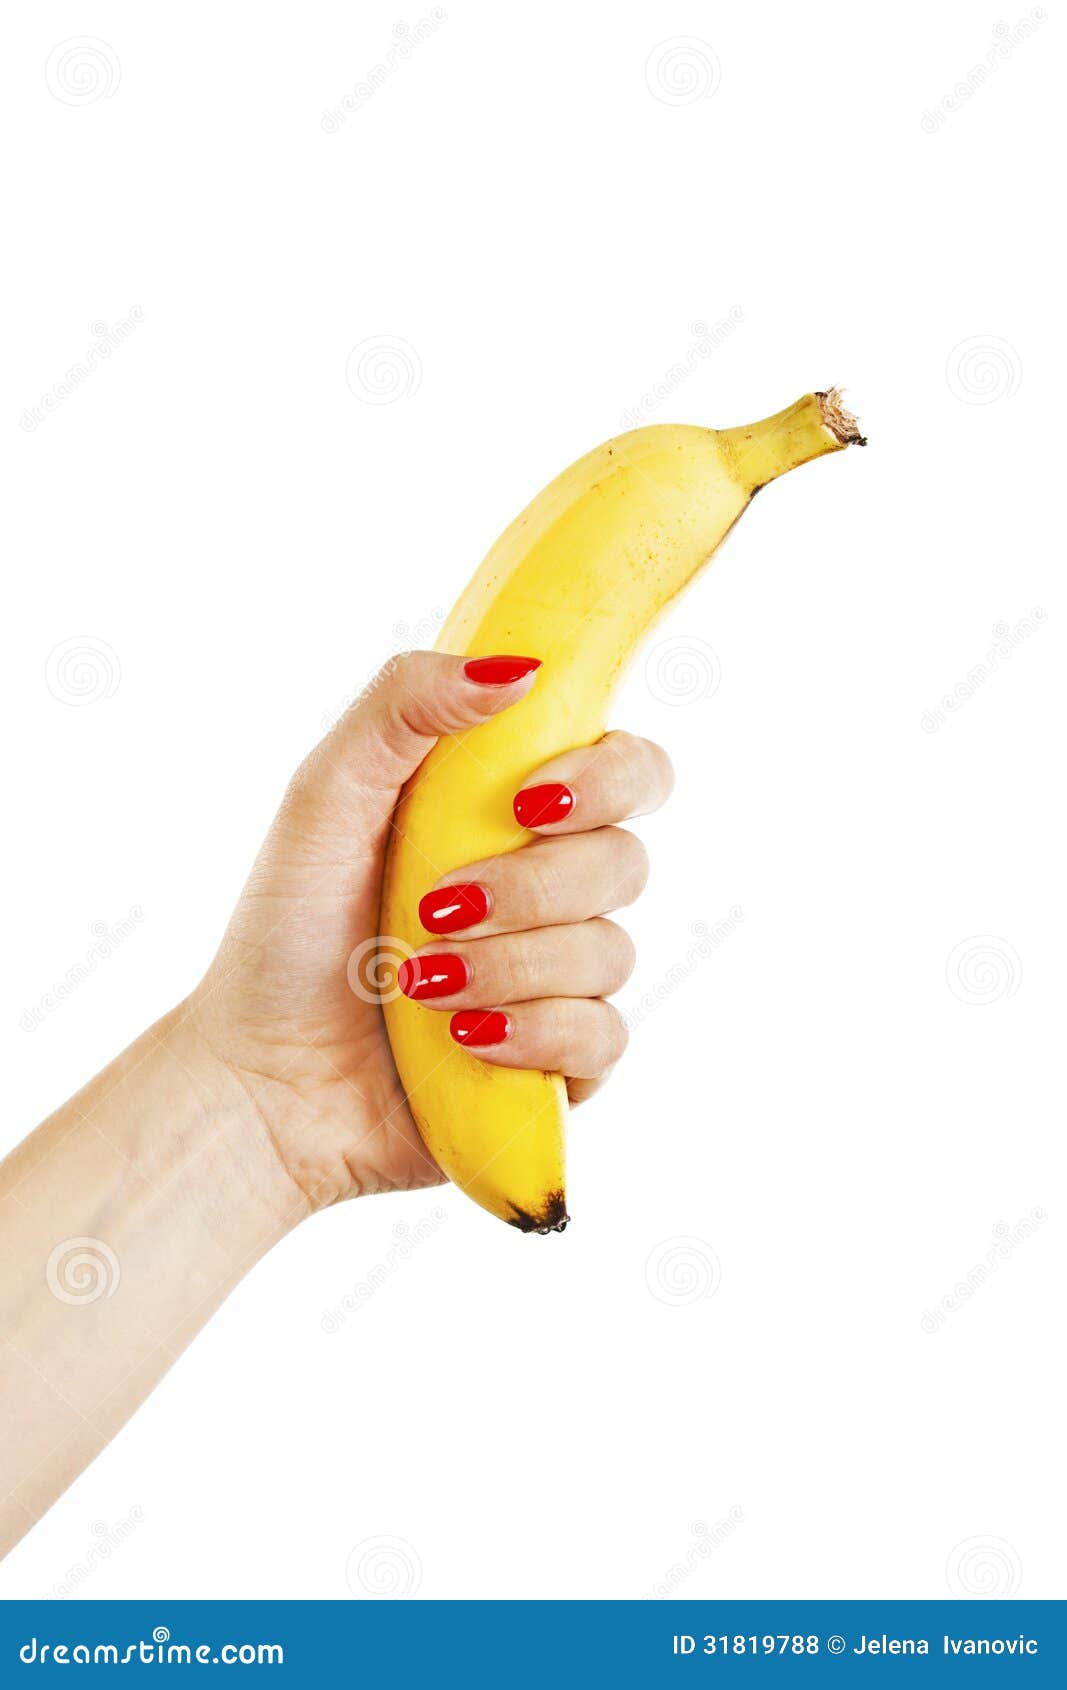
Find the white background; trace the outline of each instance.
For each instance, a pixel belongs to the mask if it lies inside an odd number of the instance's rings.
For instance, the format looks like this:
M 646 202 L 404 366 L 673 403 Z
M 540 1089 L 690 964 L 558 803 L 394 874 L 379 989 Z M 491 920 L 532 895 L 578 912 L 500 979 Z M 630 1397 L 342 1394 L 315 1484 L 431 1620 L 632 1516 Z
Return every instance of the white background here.
M 553 473 L 641 410 L 641 419 L 738 424 L 841 380 L 872 441 L 769 488 L 630 678 L 616 721 L 668 744 L 680 778 L 670 809 L 644 825 L 654 879 L 629 921 L 641 959 L 622 1001 L 638 1022 L 624 1068 L 574 1123 L 566 1237 L 521 1238 L 450 1191 L 353 1204 L 305 1226 L 251 1276 L 123 1434 L 4 1564 L 0 1595 L 48 1595 L 80 1564 L 84 1597 L 350 1596 L 375 1583 L 428 1596 L 911 1596 L 1056 1593 L 1063 1540 L 1048 1481 L 1062 1433 L 1050 1383 L 1062 1340 L 1063 726 L 1064 564 L 1056 491 L 1062 426 L 1052 153 L 1062 90 L 1054 15 L 1017 42 L 974 5 L 505 5 L 459 0 L 361 102 L 344 101 L 431 8 L 185 5 L 180 14 L 97 0 L 23 9 L 2 60 L 8 246 L 5 362 L 9 622 L 5 648 L 5 1149 L 199 978 L 293 765 L 391 649 L 424 643 L 499 529 Z M 63 1003 L 26 1025 L 27 1013 L 135 906 L 144 917 Z M 355 1314 L 328 1317 L 438 1205 L 444 1217 Z M 58 402 L 55 383 L 136 306 L 135 329 Z M 384 339 L 377 396 L 345 380 L 353 347 Z M 734 933 L 693 962 L 694 926 L 737 909 Z M 88 99 L 56 45 L 90 35 Z M 959 686 L 1026 617 L 985 680 Z M 1000 1241 L 1007 1249 L 985 1284 L 971 1272 Z M 89 648 L 75 668 L 55 648 L 71 639 Z

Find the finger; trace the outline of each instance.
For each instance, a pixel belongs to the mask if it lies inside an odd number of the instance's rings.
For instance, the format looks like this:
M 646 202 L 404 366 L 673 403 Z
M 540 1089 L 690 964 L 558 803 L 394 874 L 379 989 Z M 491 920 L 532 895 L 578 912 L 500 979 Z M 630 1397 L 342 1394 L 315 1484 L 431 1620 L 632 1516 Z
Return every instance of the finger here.
M 610 1069 L 603 1074 L 595 1078 L 581 1079 L 570 1079 L 566 1081 L 566 1087 L 570 1104 L 575 1107 L 586 1101 L 604 1085 L 610 1077 L 611 1073 Z
M 566 833 L 588 830 L 656 810 L 668 797 L 674 782 L 673 768 L 665 751 L 651 741 L 621 732 L 610 732 L 593 746 L 567 752 L 532 771 L 513 800 L 514 815 L 520 826 L 543 832 Z
M 632 972 L 635 956 L 633 944 L 626 932 L 611 920 L 595 919 L 571 925 L 553 926 L 512 934 L 469 940 L 448 949 L 425 947 L 401 965 L 397 981 L 406 996 L 429 1007 L 445 1010 L 507 1004 L 553 997 L 599 998 L 620 990 Z
M 441 736 L 457 734 L 518 703 L 534 685 L 539 658 L 505 656 L 468 659 L 435 652 L 415 651 L 393 657 L 299 768 L 287 795 L 287 810 L 306 827 L 320 824 L 329 832 L 349 836 L 358 829 L 365 837 L 372 823 L 385 831 L 403 783 L 411 776 Z
M 627 1041 L 626 1028 L 617 1009 L 600 999 L 554 998 L 518 1004 L 502 1009 L 461 1011 L 451 1017 L 450 1032 L 455 1041 L 480 1059 L 496 1065 L 561 1073 L 571 1079 L 595 1079 L 605 1074 L 621 1056 Z
M 470 864 L 438 882 L 420 901 L 419 918 L 428 932 L 447 934 L 464 931 L 473 937 L 581 922 L 631 904 L 647 883 L 649 868 L 648 853 L 640 840 L 623 828 L 605 827 L 592 832 L 556 839 L 539 839 L 514 852 Z

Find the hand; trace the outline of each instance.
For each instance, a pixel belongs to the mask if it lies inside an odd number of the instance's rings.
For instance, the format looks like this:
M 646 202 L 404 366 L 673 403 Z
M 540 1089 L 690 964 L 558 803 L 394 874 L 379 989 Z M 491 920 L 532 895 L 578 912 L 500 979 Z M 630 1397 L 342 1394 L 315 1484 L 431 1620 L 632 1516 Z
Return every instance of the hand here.
M 537 681 L 534 672 L 509 685 L 484 684 L 467 676 L 462 658 L 418 651 L 392 661 L 296 772 L 208 974 L 178 1015 L 249 1095 L 269 1145 L 294 1186 L 294 1202 L 314 1209 L 353 1195 L 437 1184 L 443 1177 L 419 1137 L 397 1077 L 380 1009 L 351 990 L 346 969 L 352 950 L 376 934 L 385 850 L 400 789 L 441 735 L 470 727 L 517 702 Z M 421 917 L 437 934 L 402 971 L 401 985 L 430 1012 L 450 1013 L 453 1036 L 487 1062 L 562 1072 L 575 1102 L 589 1096 L 617 1060 L 627 1041 L 622 1019 L 604 997 L 622 987 L 634 963 L 631 941 L 605 914 L 637 897 L 649 872 L 644 846 L 616 823 L 659 806 L 674 779 L 665 753 L 646 740 L 611 732 L 596 745 L 564 754 L 529 774 L 516 813 L 539 836 L 509 855 L 459 868 L 426 890 Z
M 536 681 L 532 673 L 506 686 L 478 683 L 459 658 L 419 652 L 395 661 L 296 772 L 212 966 L 191 997 L 150 1028 L 0 1163 L 0 1332 L 0 1422 L 0 1554 L 22 1534 L 121 1426 L 243 1274 L 312 1209 L 354 1194 L 431 1185 L 443 1177 L 420 1140 L 396 1074 L 379 1005 L 349 988 L 348 958 L 377 934 L 383 863 L 400 789 L 441 735 L 458 732 L 514 704 Z M 483 1060 L 561 1071 L 577 1100 L 594 1088 L 623 1049 L 625 1030 L 603 995 L 622 985 L 633 959 L 628 939 L 604 914 L 637 896 L 648 872 L 643 847 L 616 822 L 659 804 L 672 784 L 668 760 L 645 740 L 613 734 L 530 772 L 516 804 L 531 841 L 508 855 L 457 869 L 426 890 L 421 919 L 438 934 L 414 956 L 403 983 L 427 1013 L 452 1012 L 453 1035 Z

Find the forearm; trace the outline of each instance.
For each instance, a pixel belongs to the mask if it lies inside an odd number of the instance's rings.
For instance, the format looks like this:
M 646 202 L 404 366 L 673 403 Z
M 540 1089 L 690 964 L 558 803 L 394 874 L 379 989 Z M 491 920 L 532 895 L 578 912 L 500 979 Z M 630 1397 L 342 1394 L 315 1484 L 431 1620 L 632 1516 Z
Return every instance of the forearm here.
M 115 1434 L 239 1279 L 306 1211 L 273 1150 L 242 1084 L 198 1042 L 179 1009 L 152 1028 L 0 1164 L 0 1554 L 9 1549 Z

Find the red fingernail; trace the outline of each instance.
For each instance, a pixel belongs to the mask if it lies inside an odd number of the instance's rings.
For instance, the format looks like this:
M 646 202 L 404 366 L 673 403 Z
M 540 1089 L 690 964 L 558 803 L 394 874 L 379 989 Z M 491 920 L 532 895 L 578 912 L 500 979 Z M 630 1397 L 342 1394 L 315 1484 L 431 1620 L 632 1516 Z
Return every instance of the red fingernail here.
M 520 680 L 540 667 L 542 660 L 528 657 L 502 655 L 476 658 L 465 663 L 464 672 L 467 679 L 478 684 L 488 686 L 503 686 Z
M 510 1018 L 501 1011 L 474 1012 L 458 1012 L 450 1018 L 450 1034 L 459 1045 L 477 1047 L 501 1044 L 509 1037 L 511 1030 Z
M 566 784 L 550 782 L 521 790 L 513 800 L 514 816 L 521 826 L 528 828 L 556 823 L 563 820 L 573 811 L 576 796 Z
M 418 956 L 405 960 L 398 971 L 397 980 L 401 991 L 408 997 L 418 1001 L 451 995 L 464 989 L 470 980 L 469 966 L 463 958 L 454 954 L 442 953 Z
M 419 919 L 425 929 L 433 933 L 446 934 L 475 925 L 486 919 L 490 909 L 490 895 L 485 887 L 477 883 L 455 883 L 426 894 L 419 903 Z

